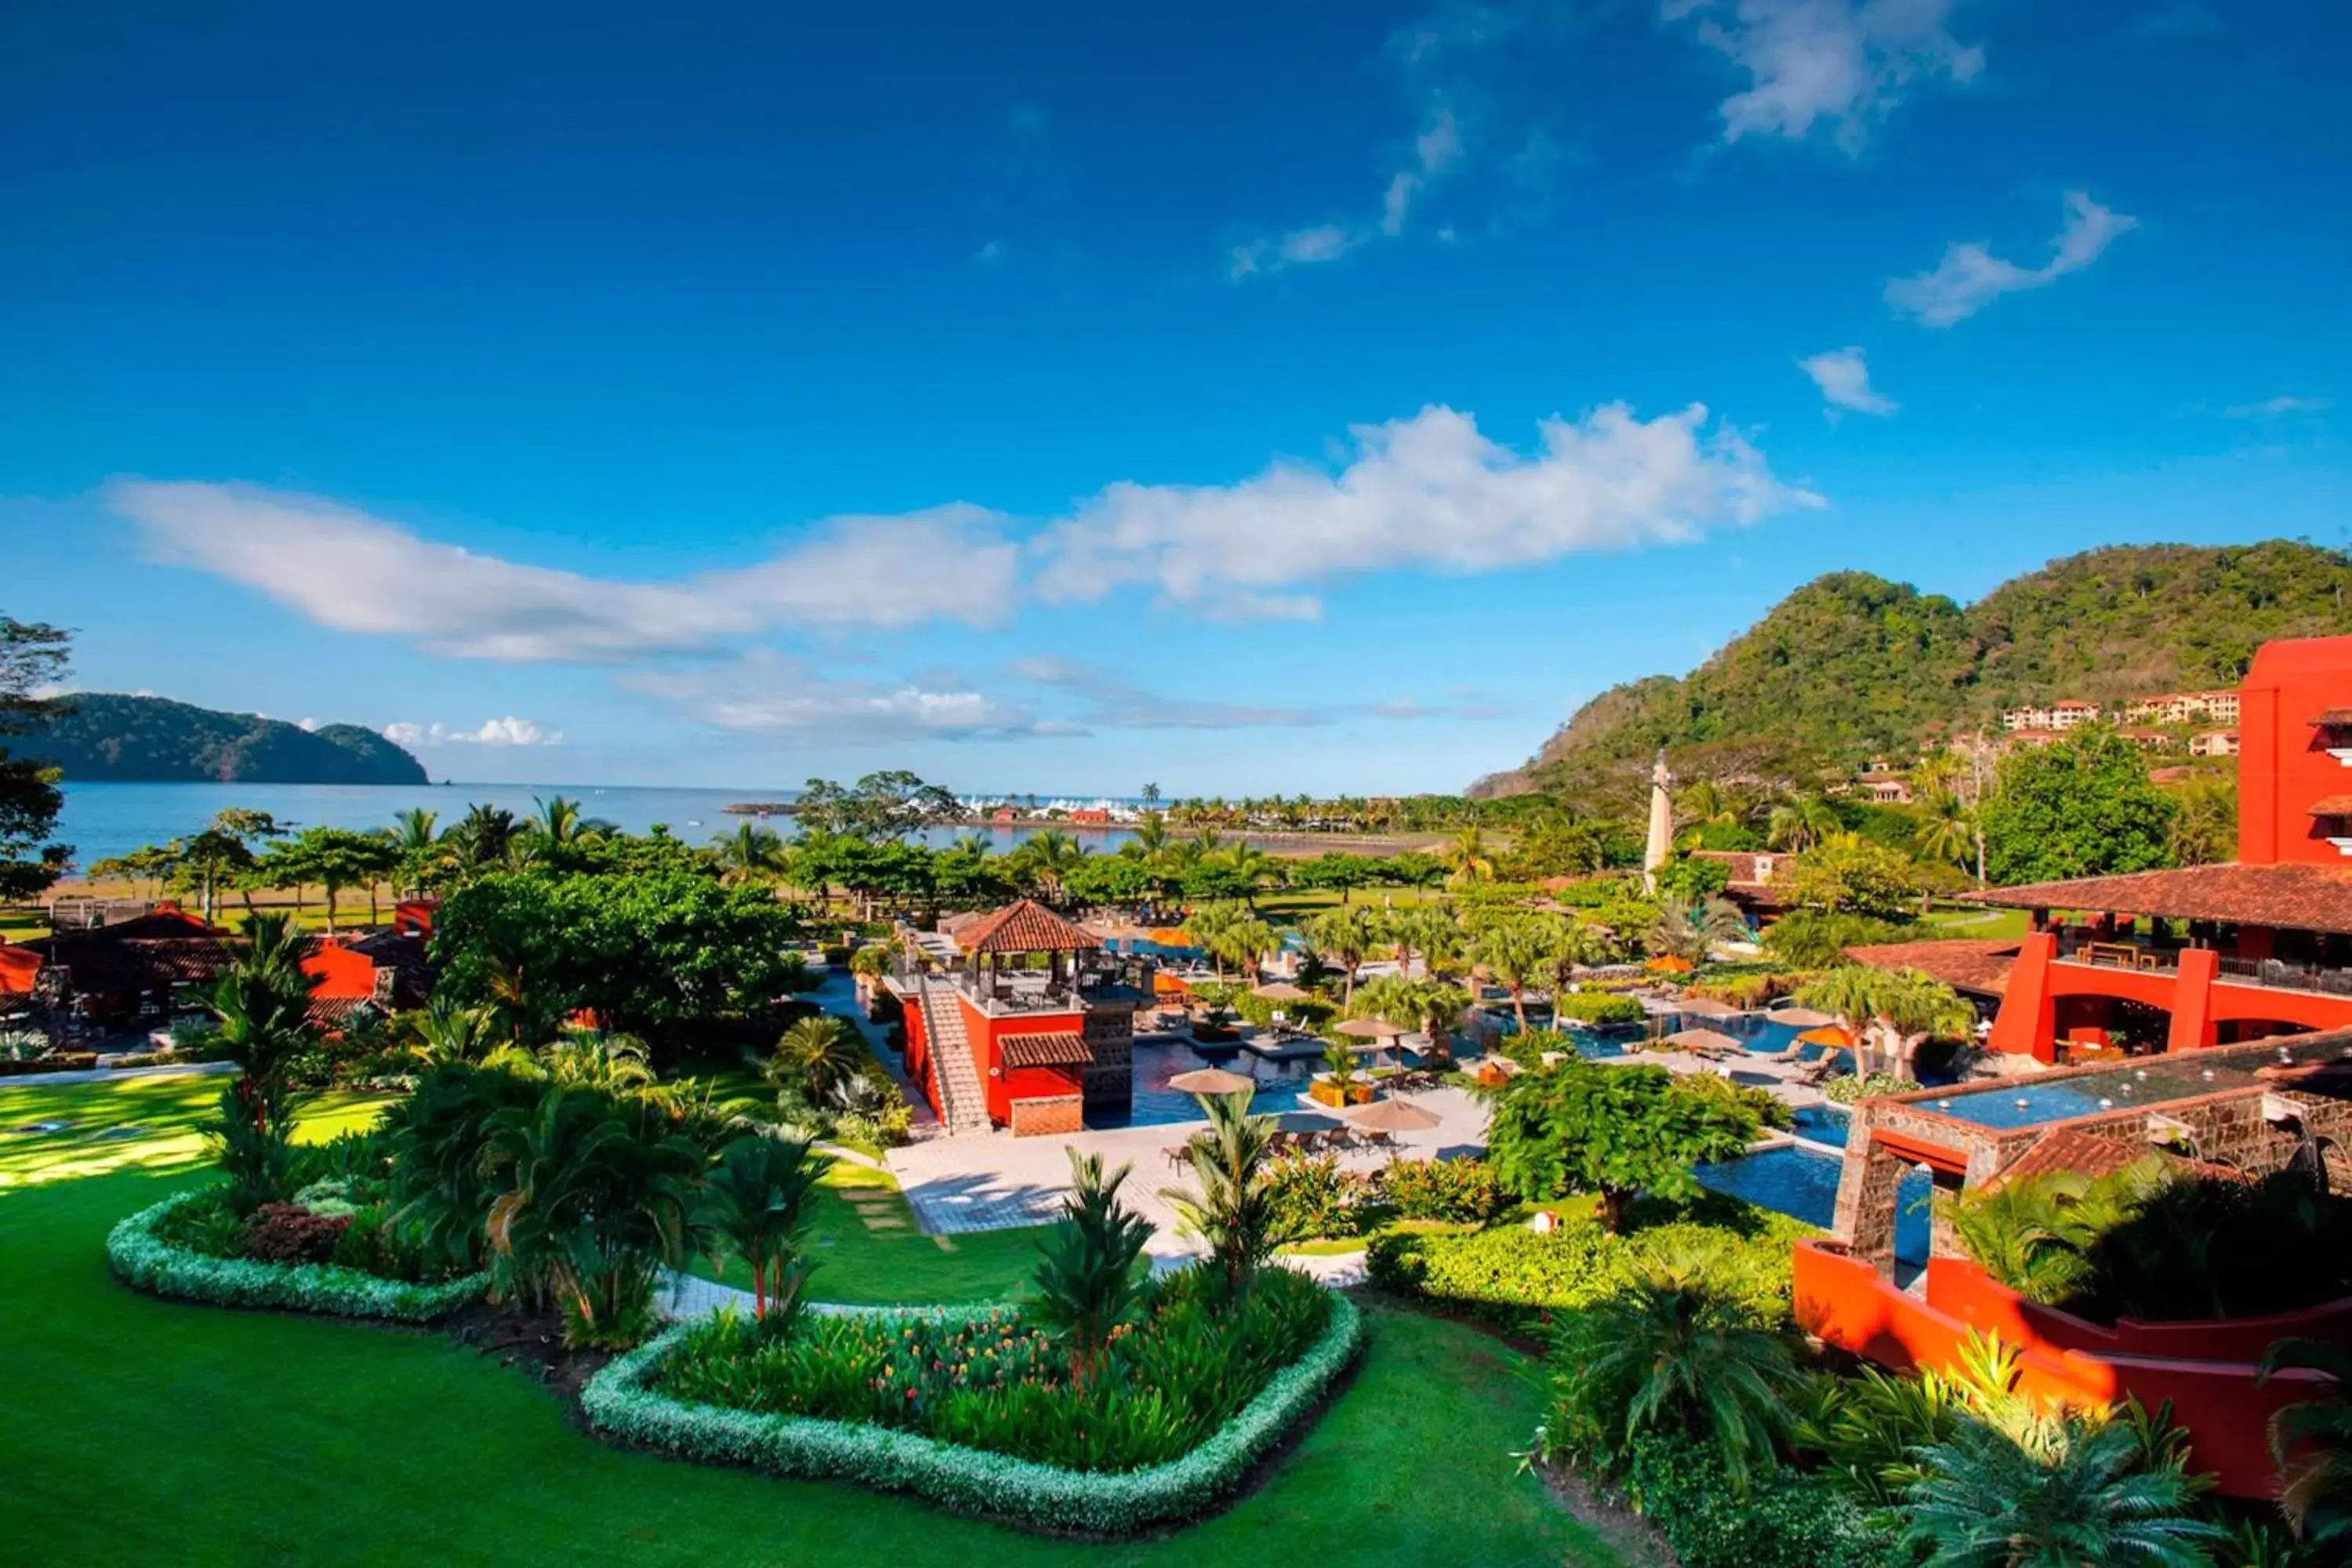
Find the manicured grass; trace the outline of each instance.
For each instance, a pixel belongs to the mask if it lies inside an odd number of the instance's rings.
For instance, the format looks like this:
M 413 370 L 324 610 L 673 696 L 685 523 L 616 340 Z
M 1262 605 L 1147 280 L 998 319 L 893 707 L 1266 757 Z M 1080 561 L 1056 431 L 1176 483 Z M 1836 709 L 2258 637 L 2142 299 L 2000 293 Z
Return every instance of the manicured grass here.
M 1989 940 L 2008 940 L 2023 937 L 2029 930 L 2029 911 L 2014 909 L 1980 909 L 1969 906 L 1932 910 L 1923 923 L 1928 936 L 1938 938 L 1978 938 Z
M 844 1161 L 836 1164 L 817 1196 L 811 1254 L 819 1262 L 809 1289 L 820 1300 L 899 1304 L 1006 1300 L 1024 1289 L 1035 1265 L 1039 1226 L 938 1237 L 924 1235 L 890 1175 Z M 748 1290 L 751 1284 L 749 1268 L 738 1259 L 716 1274 L 705 1259 L 689 1266 L 696 1274 Z
M 1113 1568 L 1317 1557 L 1374 1568 L 1453 1562 L 1553 1568 L 1613 1562 L 1507 1458 L 1531 1432 L 1538 1404 L 1521 1357 L 1464 1327 L 1396 1312 L 1374 1313 L 1372 1348 L 1356 1382 L 1258 1492 L 1224 1515 L 1162 1540 L 1108 1545 L 1040 1539 L 838 1484 L 789 1481 L 609 1450 L 581 1433 L 556 1395 L 436 1333 L 160 1302 L 123 1289 L 108 1275 L 100 1248 L 110 1224 L 196 1177 L 189 1122 L 218 1079 L 0 1090 L 0 1129 L 49 1117 L 153 1127 L 152 1136 L 102 1144 L 103 1166 L 69 1137 L 0 1140 L 15 1185 L 0 1194 L 0 1308 L 12 1336 L 12 1372 L 0 1415 L 0 1539 L 41 1563 L 471 1563 L 792 1564 L 792 1568 L 939 1563 L 977 1568 L 1078 1563 Z M 832 1262 L 871 1257 L 876 1290 L 890 1288 L 889 1247 L 859 1246 Z M 327 1126 L 373 1109 L 343 1102 L 320 1107 Z M 967 1283 L 1003 1279 L 1003 1258 Z
M 1259 917 L 1277 925 L 1295 925 L 1342 904 L 1342 894 L 1336 889 L 1298 889 L 1261 890 L 1254 900 Z M 1377 910 L 1388 905 L 1402 909 L 1441 900 L 1446 896 L 1443 889 L 1411 888 L 1372 888 L 1354 889 L 1348 902 Z

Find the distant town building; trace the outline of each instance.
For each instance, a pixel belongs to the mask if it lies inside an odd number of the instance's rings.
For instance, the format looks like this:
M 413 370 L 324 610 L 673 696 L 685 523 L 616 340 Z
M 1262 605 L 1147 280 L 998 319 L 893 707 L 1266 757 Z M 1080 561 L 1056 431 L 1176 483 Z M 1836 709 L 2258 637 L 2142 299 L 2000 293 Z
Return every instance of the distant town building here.
M 2217 730 L 2200 733 L 2190 740 L 2189 749 L 2191 755 L 2204 757 L 2237 756 L 2240 750 L 2239 735 L 2236 730 Z
M 2001 717 L 2004 729 L 2011 731 L 2062 731 L 2099 720 L 2102 710 L 2096 703 L 2070 699 L 2059 700 L 2045 707 L 2029 706 L 2005 710 Z
M 2135 699 L 2124 708 L 2123 719 L 2129 723 L 2174 724 L 2210 724 L 2226 727 L 2236 727 L 2240 719 L 2240 695 L 2236 689 L 2217 689 L 2193 692 L 2156 694 Z
M 1899 776 L 1878 775 L 1864 779 L 1862 786 L 1873 801 L 1881 804 L 1909 804 L 1913 798 L 1911 787 L 1906 780 Z

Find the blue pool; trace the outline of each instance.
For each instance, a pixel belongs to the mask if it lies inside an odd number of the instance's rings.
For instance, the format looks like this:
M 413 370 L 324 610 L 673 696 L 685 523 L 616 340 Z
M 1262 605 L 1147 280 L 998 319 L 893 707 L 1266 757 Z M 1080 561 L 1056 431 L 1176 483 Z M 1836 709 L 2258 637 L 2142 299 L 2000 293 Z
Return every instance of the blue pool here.
M 1089 1128 L 1160 1125 L 1200 1121 L 1202 1113 L 1192 1096 L 1169 1087 L 1168 1079 L 1176 1075 L 1213 1065 L 1255 1078 L 1261 1086 L 1251 1102 L 1254 1110 L 1273 1115 L 1297 1109 L 1305 1101 L 1306 1083 L 1321 1064 L 1318 1060 L 1273 1062 L 1230 1049 L 1217 1051 L 1214 1061 L 1180 1042 L 1138 1042 L 1133 1048 L 1133 1090 L 1131 1107 L 1126 1114 L 1088 1109 L 1084 1122 Z
M 1749 1154 L 1730 1162 L 1696 1167 L 1693 1173 L 1703 1185 L 1826 1229 L 1831 1227 L 1843 1161 L 1789 1146 Z M 1907 1266 L 1924 1267 L 1929 1251 L 1931 1181 L 1916 1171 L 1906 1176 L 1898 1192 L 1895 1247 L 1896 1261 Z
M 2105 1108 L 2097 1092 L 2080 1086 L 2082 1079 L 2073 1083 L 2009 1086 L 1961 1094 L 1928 1102 L 1929 1109 L 1987 1128 L 2005 1129 L 2022 1128 L 2097 1113 Z
M 1843 1110 L 1826 1105 L 1803 1108 L 1794 1112 L 1791 1131 L 1794 1136 L 1812 1142 L 1843 1147 L 1849 1142 L 1850 1115 Z

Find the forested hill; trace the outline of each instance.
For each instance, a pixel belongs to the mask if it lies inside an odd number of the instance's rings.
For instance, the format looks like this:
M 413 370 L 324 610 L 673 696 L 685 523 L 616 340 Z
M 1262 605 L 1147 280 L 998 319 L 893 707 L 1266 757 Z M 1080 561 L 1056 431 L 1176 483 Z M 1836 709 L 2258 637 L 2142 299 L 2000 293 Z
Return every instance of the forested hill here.
M 309 731 L 294 724 L 252 715 L 218 711 L 159 698 L 110 694 L 77 694 L 44 728 L 7 742 L 10 751 L 62 767 L 67 780 L 394 784 L 426 784 L 426 772 L 413 755 L 375 731 L 356 725 L 331 724 Z
M 1834 573 L 1801 587 L 1685 678 L 1657 676 L 1613 688 L 1585 704 L 1524 768 L 1478 782 L 1473 794 L 1513 794 L 1540 784 L 1568 787 L 1664 746 L 1809 750 L 1835 763 L 1912 749 L 1946 733 L 1993 725 L 2001 708 L 2071 697 L 2105 703 L 2155 691 L 2235 685 L 2257 647 L 2272 637 L 2352 633 L 2352 556 L 2298 542 L 2273 541 L 2249 546 L 2121 545 L 2067 558 L 2008 582 L 1971 606 L 1862 573 Z

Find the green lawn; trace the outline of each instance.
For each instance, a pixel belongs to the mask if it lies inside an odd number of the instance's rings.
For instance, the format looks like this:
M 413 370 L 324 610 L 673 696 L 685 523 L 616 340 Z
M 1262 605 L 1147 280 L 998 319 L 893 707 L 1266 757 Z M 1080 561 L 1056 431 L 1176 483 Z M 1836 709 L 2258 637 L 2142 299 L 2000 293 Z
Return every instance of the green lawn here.
M 2029 931 L 2029 911 L 2017 909 L 1981 909 L 1971 906 L 1934 910 L 1923 922 L 1928 935 L 1938 938 L 1973 938 L 2008 940 L 2021 938 Z
M 1042 1539 L 842 1485 L 791 1481 L 612 1451 L 578 1432 L 563 1404 L 529 1379 L 432 1333 L 161 1302 L 121 1289 L 105 1270 L 100 1243 L 113 1221 L 196 1176 L 194 1119 L 219 1082 L 162 1079 L 49 1089 L 0 1089 L 0 1131 L 54 1117 L 79 1123 L 61 1134 L 0 1136 L 0 1311 L 16 1352 L 0 1411 L 0 1535 L 23 1560 L 52 1563 L 620 1563 L 847 1565 L 1192 1564 L 1318 1556 L 1351 1564 L 1601 1565 L 1613 1561 L 1506 1457 L 1528 1439 L 1538 1404 L 1521 1357 L 1462 1326 L 1375 1310 L 1372 1345 L 1359 1378 L 1261 1490 L 1224 1515 L 1164 1539 L 1108 1546 Z M 817 1282 L 824 1295 L 998 1294 L 1019 1272 L 1013 1241 L 952 1248 L 865 1226 L 847 1180 L 830 1195 L 823 1221 L 839 1240 Z M 372 1107 L 345 1100 L 318 1106 L 321 1128 L 364 1117 Z M 91 1140 L 89 1132 L 139 1126 L 141 1136 Z

